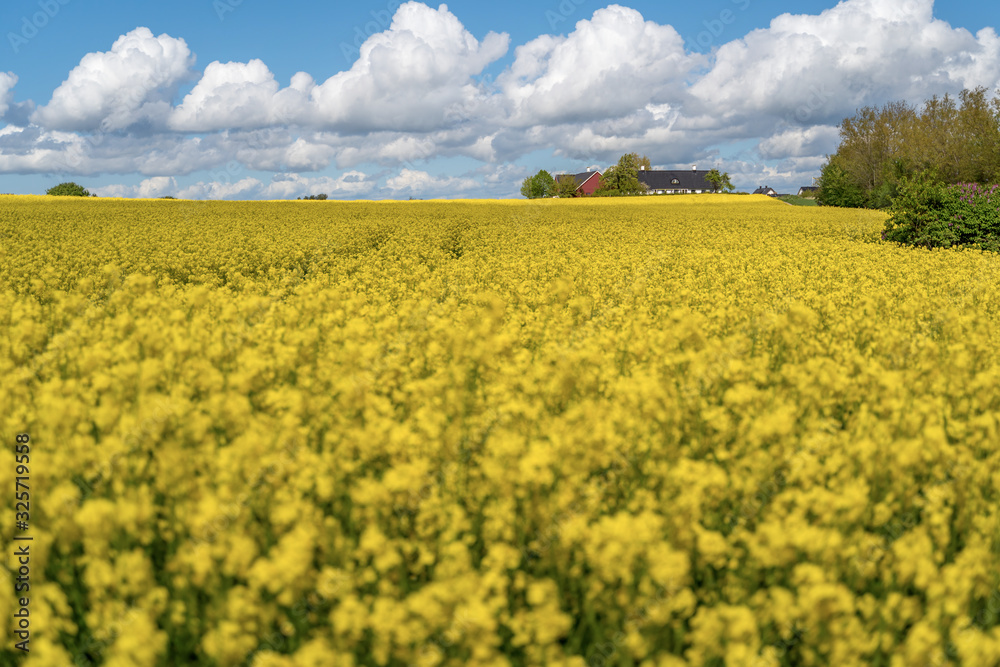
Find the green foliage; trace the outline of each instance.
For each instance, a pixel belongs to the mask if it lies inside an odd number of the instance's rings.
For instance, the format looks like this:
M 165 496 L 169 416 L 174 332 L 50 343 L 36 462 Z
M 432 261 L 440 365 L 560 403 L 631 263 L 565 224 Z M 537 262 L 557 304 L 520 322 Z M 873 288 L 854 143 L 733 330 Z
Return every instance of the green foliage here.
M 819 187 L 816 197 L 818 203 L 825 206 L 848 207 L 865 207 L 865 195 L 861 187 L 854 181 L 840 164 L 841 158 L 835 154 L 822 169 L 818 183 Z
M 521 191 L 521 195 L 529 199 L 547 198 L 553 196 L 556 192 L 556 187 L 555 180 L 547 170 L 540 170 L 538 173 L 525 179 L 522 184 Z
M 877 208 L 890 208 L 903 179 L 930 169 L 941 183 L 956 184 L 965 182 L 990 183 L 1000 180 L 1000 96 L 990 99 L 986 88 L 962 91 L 957 98 L 946 95 L 929 99 L 918 109 L 904 102 L 893 102 L 880 107 L 864 107 L 841 124 L 840 144 L 823 169 L 821 201 L 826 205 Z
M 577 184 L 575 178 L 571 175 L 564 175 L 556 178 L 554 195 L 561 198 L 572 198 L 577 196 Z
M 324 194 L 309 195 L 302 197 L 296 199 L 298 200 L 323 201 L 328 200 L 328 195 L 324 193 Z
M 920 169 L 932 168 L 938 171 L 942 180 L 949 183 L 972 182 L 986 183 L 1000 181 L 1000 96 L 990 102 L 985 87 L 972 90 L 963 90 L 956 99 L 946 94 L 942 99 L 935 96 L 926 102 L 917 125 L 917 141 L 911 142 L 910 160 Z
M 595 192 L 595 196 L 629 196 L 642 194 L 646 193 L 646 188 L 638 179 L 639 168 L 641 159 L 634 152 L 622 156 L 616 165 L 609 168 L 602 176 L 600 188 Z
M 1000 252 L 1000 185 L 984 186 L 975 183 L 953 186 L 959 193 L 960 200 L 966 208 L 960 215 L 960 220 L 956 225 L 959 235 L 959 244 L 970 245 L 995 252 Z
M 984 187 L 974 183 L 953 185 L 942 184 L 940 175 L 928 169 L 902 181 L 883 234 L 884 240 L 929 248 L 961 246 L 972 246 L 1000 252 L 1000 186 Z
M 866 203 L 866 208 L 879 209 L 886 209 L 890 208 L 898 192 L 899 183 L 884 183 L 877 188 L 869 193 Z
M 46 191 L 46 195 L 61 196 L 72 196 L 87 197 L 92 196 L 90 192 L 74 182 L 65 182 L 51 188 Z
M 717 192 L 721 191 L 726 192 L 731 192 L 734 188 L 731 182 L 729 172 L 724 172 L 720 173 L 718 169 L 711 169 L 704 179 L 713 185 L 713 191 Z
M 949 247 L 958 243 L 958 233 L 954 226 L 961 214 L 959 197 L 955 191 L 939 180 L 938 175 L 930 171 L 925 171 L 913 177 L 904 179 L 901 185 L 883 234 L 884 240 L 926 247 Z

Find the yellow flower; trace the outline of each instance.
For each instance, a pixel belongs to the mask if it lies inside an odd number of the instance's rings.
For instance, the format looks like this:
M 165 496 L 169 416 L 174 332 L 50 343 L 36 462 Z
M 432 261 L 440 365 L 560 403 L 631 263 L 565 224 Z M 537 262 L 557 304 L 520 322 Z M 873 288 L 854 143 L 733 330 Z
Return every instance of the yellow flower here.
M 402 664 L 507 667 L 511 662 L 577 667 L 592 663 L 768 665 L 998 663 L 996 501 L 1000 488 L 999 260 L 995 254 L 954 250 L 929 252 L 858 240 L 883 226 L 885 213 L 831 208 L 795 209 L 765 198 L 709 195 L 550 201 L 380 202 L 202 202 L 0 197 L 0 422 L 8 471 L 25 465 L 31 499 L 27 531 L 6 523 L 5 540 L 30 533 L 32 665 L 69 665 L 84 633 L 106 665 L 174 664 L 199 659 L 224 666 Z M 22 565 L 10 548 L 0 583 L 13 591 Z M 21 601 L 0 597 L 0 615 L 12 621 Z M 17 433 L 30 433 L 30 461 L 15 451 Z

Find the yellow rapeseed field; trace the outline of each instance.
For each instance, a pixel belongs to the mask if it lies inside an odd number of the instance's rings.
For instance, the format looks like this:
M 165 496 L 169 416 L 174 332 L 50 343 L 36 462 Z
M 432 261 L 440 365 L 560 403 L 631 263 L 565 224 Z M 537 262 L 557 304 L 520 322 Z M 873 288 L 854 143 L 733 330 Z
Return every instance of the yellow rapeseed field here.
M 213 665 L 266 667 L 459 666 L 641 667 L 824 665 L 998 665 L 1000 649 L 1000 257 L 975 251 L 929 251 L 873 242 L 885 221 L 881 212 L 796 208 L 761 197 L 717 196 L 567 201 L 225 203 L 0 197 L 0 426 L 5 493 L 0 494 L 2 663 L 32 667 Z M 18 571 L 15 537 L 30 536 L 30 654 L 17 650 Z M 26 531 L 15 526 L 16 434 L 30 435 L 30 522 Z

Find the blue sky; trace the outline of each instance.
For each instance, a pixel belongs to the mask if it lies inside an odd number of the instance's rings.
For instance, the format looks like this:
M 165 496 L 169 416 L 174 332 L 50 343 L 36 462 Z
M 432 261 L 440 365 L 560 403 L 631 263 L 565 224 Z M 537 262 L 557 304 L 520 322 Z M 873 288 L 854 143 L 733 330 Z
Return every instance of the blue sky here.
M 326 191 L 336 198 L 515 197 L 522 178 L 542 167 L 559 173 L 609 165 L 622 153 L 637 150 L 659 167 L 718 167 L 730 172 L 741 190 L 767 184 L 784 191 L 810 184 L 825 156 L 837 147 L 836 123 L 859 106 L 901 99 L 912 102 L 978 85 L 1000 87 L 1000 48 L 992 2 L 934 3 L 930 0 L 859 0 L 831 1 L 714 0 L 698 3 L 633 1 L 614 6 L 589 0 L 422 3 L 333 3 L 245 0 L 180 0 L 169 4 L 111 0 L 98 5 L 80 0 L 6 0 L 0 10 L 0 192 L 37 193 L 62 180 L 74 180 L 103 195 L 211 198 L 287 198 Z

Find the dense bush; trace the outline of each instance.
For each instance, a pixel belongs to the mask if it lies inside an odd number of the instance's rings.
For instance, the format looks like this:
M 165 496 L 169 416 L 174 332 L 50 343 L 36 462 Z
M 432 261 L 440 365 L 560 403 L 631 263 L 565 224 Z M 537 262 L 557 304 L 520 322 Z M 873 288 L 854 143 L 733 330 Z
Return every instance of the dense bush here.
M 91 196 L 91 193 L 80 185 L 73 182 L 65 182 L 51 188 L 46 191 L 46 195 L 61 196 L 76 196 L 87 197 Z
M 883 235 L 884 240 L 926 247 L 973 246 L 988 250 L 1000 252 L 1000 185 L 984 186 L 973 184 L 944 185 L 930 171 L 902 181 Z

